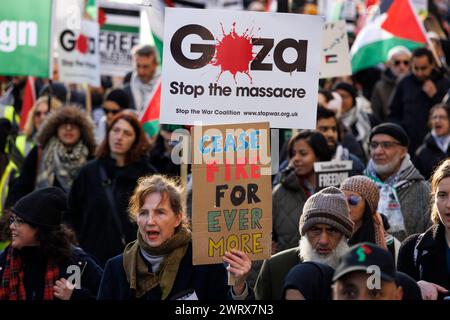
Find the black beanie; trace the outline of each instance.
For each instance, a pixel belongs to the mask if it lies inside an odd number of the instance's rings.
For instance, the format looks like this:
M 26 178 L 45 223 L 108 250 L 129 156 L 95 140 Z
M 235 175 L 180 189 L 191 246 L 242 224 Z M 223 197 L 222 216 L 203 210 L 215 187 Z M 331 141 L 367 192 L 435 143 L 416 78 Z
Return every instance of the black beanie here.
M 107 94 L 105 101 L 112 101 L 118 104 L 121 109 L 128 109 L 129 107 L 129 99 L 127 94 L 124 90 L 120 89 L 114 89 Z
M 396 124 L 387 122 L 379 125 L 373 128 L 370 135 L 369 141 L 371 141 L 373 136 L 377 134 L 385 134 L 390 136 L 397 140 L 402 146 L 408 147 L 409 141 L 408 137 L 406 133 L 403 128 Z
M 357 91 L 356 90 L 353 85 L 350 84 L 345 82 L 339 82 L 333 87 L 333 91 L 335 91 L 339 89 L 342 90 L 346 91 L 352 96 L 353 102 L 353 106 L 357 105 L 356 104 Z
M 45 226 L 49 227 L 58 226 L 61 222 L 63 213 L 67 208 L 67 198 L 65 193 L 62 189 L 55 187 L 48 187 L 44 188 L 38 189 L 20 199 L 16 203 L 10 210 L 25 221 L 25 222 L 40 226 Z

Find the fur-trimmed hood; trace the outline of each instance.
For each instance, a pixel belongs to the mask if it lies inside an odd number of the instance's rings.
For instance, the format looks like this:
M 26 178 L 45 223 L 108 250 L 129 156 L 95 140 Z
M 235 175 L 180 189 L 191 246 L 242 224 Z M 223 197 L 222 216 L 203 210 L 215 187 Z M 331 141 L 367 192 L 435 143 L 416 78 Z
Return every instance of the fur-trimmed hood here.
M 37 134 L 36 139 L 44 148 L 51 137 L 56 136 L 59 125 L 65 123 L 69 119 L 80 127 L 81 138 L 89 150 L 89 155 L 92 156 L 95 152 L 96 144 L 95 140 L 94 127 L 92 120 L 87 115 L 85 111 L 75 106 L 64 106 L 52 112 L 45 120 Z

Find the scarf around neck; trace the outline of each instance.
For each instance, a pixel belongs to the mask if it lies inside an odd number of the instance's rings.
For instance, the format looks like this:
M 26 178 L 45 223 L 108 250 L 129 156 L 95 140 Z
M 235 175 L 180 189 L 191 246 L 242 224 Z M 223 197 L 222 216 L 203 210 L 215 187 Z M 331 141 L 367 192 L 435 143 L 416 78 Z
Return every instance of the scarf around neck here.
M 443 153 L 447 153 L 448 148 L 450 144 L 450 135 L 441 136 L 437 136 L 437 135 L 434 129 L 431 132 L 432 137 L 433 137 L 436 144 Z
M 191 233 L 189 229 L 181 227 L 172 237 L 157 247 L 150 247 L 143 239 L 139 231 L 137 234 L 137 240 L 128 244 L 125 248 L 123 254 L 123 265 L 130 288 L 135 291 L 136 298 L 142 298 L 147 292 L 160 285 L 162 293 L 162 300 L 167 299 L 171 291 L 177 275 L 180 263 L 185 254 L 191 239 Z M 142 257 L 140 253 L 141 249 L 150 256 L 165 256 L 157 272 L 149 272 L 147 265 Z
M 40 163 L 36 182 L 36 188 L 40 188 L 54 185 L 55 177 L 63 189 L 68 192 L 76 175 L 81 167 L 86 163 L 89 152 L 87 148 L 80 139 L 71 149 L 71 153 L 69 150 L 57 137 L 52 137 L 43 150 L 42 162 Z
M 22 263 L 22 259 L 18 251 L 10 247 L 4 250 L 7 250 L 5 269 L 3 272 L 3 276 L 0 283 L 0 300 L 25 300 L 27 299 L 24 281 L 25 276 Z M 60 271 L 58 266 L 52 259 L 48 259 L 47 267 L 45 275 L 43 300 L 53 300 L 54 298 L 53 290 L 56 280 L 58 280 Z

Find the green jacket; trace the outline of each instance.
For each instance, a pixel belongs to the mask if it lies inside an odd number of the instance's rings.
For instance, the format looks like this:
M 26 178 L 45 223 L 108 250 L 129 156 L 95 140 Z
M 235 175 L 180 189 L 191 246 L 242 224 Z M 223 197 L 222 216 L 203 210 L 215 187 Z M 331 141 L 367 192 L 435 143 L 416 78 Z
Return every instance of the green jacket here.
M 256 299 L 259 300 L 282 300 L 282 290 L 284 283 L 284 279 L 292 267 L 302 262 L 301 258 L 299 256 L 299 248 L 297 247 L 282 251 L 274 255 L 269 259 L 265 260 L 263 264 L 257 279 L 254 290 Z

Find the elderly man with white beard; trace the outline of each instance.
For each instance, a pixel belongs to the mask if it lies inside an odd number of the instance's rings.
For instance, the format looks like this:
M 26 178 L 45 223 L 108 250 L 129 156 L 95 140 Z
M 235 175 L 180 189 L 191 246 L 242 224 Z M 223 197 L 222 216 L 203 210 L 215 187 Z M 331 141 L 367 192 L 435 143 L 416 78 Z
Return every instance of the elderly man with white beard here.
M 415 167 L 411 161 L 408 152 L 409 139 L 405 131 L 399 125 L 392 123 L 384 123 L 373 128 L 370 135 L 369 141 L 370 160 L 364 173 L 367 176 L 377 183 L 380 193 L 380 198 L 377 211 L 387 216 L 390 227 L 385 229 L 402 242 L 408 235 L 425 232 L 431 223 L 430 216 L 430 187 L 428 183 Z
M 258 276 L 254 289 L 256 299 L 261 300 L 280 300 L 282 297 L 282 291 L 284 280 L 290 269 L 294 266 L 305 261 L 311 261 L 324 263 L 334 268 L 338 265 L 339 259 L 348 248 L 347 240 L 352 236 L 354 224 L 350 218 L 349 213 L 349 208 L 345 196 L 342 191 L 334 187 L 328 187 L 318 192 L 309 198 L 305 203 L 299 224 L 299 229 L 301 237 L 298 247 L 285 250 L 276 254 L 269 259 L 265 260 Z

